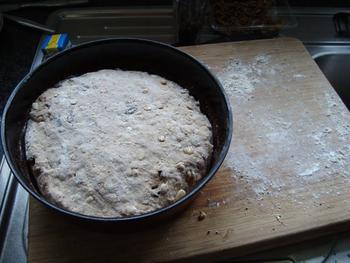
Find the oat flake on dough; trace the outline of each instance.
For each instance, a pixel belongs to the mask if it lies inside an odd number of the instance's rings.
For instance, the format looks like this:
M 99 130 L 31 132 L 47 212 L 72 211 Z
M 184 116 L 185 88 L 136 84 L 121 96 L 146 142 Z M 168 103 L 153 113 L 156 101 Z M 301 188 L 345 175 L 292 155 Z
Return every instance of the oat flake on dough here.
M 108 70 L 100 70 L 60 82 L 57 86 L 46 91 L 33 103 L 25 135 L 27 159 L 33 162 L 33 169 L 41 192 L 52 202 L 62 207 L 82 214 L 106 217 L 136 215 L 155 210 L 168 205 L 184 195 L 205 174 L 212 152 L 212 137 L 211 126 L 205 115 L 200 112 L 199 105 L 187 91 L 176 84 L 158 76 L 136 71 Z

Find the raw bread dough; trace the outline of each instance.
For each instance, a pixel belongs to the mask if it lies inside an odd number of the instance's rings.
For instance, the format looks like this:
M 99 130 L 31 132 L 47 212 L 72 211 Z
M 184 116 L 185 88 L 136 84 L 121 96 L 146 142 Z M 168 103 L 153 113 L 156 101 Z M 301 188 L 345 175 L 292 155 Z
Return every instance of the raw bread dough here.
M 184 89 L 175 83 L 160 77 L 143 72 L 115 70 L 101 70 L 65 80 L 43 93 L 32 105 L 25 136 L 27 159 L 33 163 L 32 167 L 40 190 L 50 201 L 66 209 L 83 214 L 104 217 L 115 217 L 141 214 L 164 207 L 184 196 L 206 172 L 212 151 L 212 135 L 210 122 L 200 111 L 198 102 Z

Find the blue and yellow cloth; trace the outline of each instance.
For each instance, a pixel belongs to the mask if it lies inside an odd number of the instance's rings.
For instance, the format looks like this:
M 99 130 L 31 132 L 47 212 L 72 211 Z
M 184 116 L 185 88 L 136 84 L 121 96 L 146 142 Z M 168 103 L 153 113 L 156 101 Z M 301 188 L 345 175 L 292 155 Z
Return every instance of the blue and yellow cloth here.
M 56 34 L 47 36 L 46 37 L 43 42 L 41 49 L 44 53 L 46 55 L 51 55 L 60 51 L 64 50 L 67 45 L 69 41 L 68 36 L 68 34 Z

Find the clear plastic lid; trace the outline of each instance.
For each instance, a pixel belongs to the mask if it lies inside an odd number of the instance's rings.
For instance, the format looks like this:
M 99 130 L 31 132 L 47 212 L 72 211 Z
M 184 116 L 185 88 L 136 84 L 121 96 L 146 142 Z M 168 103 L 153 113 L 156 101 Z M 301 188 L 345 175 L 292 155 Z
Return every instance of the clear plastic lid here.
M 258 33 L 263 34 L 276 34 L 283 28 L 296 26 L 296 20 L 291 14 L 287 0 L 278 1 L 272 0 L 211 0 L 209 7 L 209 22 L 212 28 L 216 31 L 226 35 L 247 34 L 254 34 Z

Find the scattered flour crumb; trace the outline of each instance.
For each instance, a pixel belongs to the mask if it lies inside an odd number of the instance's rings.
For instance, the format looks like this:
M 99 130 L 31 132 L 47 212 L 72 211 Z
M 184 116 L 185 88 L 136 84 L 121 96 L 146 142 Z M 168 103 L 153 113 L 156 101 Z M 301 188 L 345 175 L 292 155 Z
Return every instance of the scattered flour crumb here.
M 296 79 L 300 79 L 305 78 L 305 75 L 301 74 L 295 74 L 292 76 Z
M 241 60 L 237 59 L 233 59 L 228 62 L 227 67 L 223 71 L 219 73 L 218 77 L 229 94 L 233 94 L 240 97 L 247 98 L 249 94 L 253 92 L 255 88 L 255 86 L 258 81 L 257 79 L 253 77 L 253 68 L 245 65 Z
M 298 174 L 301 176 L 311 176 L 316 172 L 319 170 L 319 163 L 315 163 L 317 164 L 314 164 L 309 168 Z

